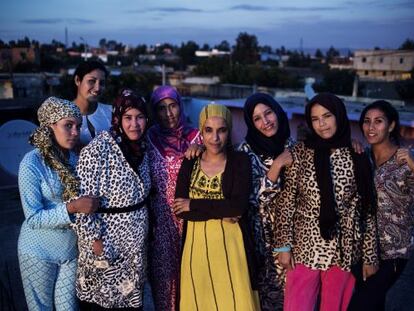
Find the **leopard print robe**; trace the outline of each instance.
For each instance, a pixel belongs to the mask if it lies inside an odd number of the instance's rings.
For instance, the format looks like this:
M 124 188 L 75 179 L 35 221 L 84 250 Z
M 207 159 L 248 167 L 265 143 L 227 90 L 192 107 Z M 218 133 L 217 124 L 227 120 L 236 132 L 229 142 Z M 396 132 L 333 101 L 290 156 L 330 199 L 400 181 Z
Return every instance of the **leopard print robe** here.
M 148 215 L 147 206 L 146 205 L 135 211 L 120 213 L 113 213 L 77 214 L 75 227 L 78 237 L 79 254 L 76 289 L 80 300 L 97 304 L 106 308 L 119 308 L 132 307 L 137 308 L 142 306 L 143 285 L 146 278 L 146 268 L 148 221 Z M 134 205 L 141 202 L 148 196 L 151 184 L 148 159 L 145 155 L 137 174 L 126 160 L 119 146 L 108 132 L 103 131 L 93 141 L 82 150 L 77 167 L 77 172 L 81 182 L 80 191 L 81 195 L 99 196 L 100 200 L 100 208 L 122 208 Z M 98 239 L 103 239 L 104 250 L 102 255 L 96 256 L 92 251 L 92 242 Z

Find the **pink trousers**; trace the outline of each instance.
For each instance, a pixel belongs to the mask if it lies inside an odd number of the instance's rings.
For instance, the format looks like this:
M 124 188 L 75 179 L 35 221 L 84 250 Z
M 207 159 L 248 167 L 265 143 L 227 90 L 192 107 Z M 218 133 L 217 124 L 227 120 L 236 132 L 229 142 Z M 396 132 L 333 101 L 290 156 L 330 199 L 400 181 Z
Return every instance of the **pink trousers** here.
M 321 270 L 313 270 L 301 264 L 297 264 L 294 269 L 287 273 L 287 277 L 285 290 L 284 311 L 314 311 L 318 296 L 320 293 L 320 311 L 346 311 L 348 305 L 350 301 L 355 283 L 355 279 L 351 272 L 347 272 L 336 266 L 334 266 L 325 271 Z

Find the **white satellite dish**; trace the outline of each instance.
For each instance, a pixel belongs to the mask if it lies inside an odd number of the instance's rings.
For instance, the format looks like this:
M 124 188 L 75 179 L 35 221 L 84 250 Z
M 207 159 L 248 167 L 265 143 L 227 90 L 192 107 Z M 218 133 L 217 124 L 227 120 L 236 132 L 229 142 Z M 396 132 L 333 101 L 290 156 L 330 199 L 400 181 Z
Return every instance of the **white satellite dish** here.
M 4 123 L 0 128 L 0 167 L 5 171 L 17 177 L 19 165 L 24 155 L 34 148 L 28 143 L 29 136 L 37 126 L 29 121 L 23 120 L 14 120 Z

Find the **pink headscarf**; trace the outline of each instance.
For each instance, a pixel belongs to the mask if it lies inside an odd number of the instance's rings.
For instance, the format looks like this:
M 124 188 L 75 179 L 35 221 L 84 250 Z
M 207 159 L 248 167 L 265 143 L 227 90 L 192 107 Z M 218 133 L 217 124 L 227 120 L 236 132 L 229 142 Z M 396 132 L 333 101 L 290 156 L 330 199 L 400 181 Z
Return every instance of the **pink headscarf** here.
M 180 116 L 178 125 L 175 129 L 165 128 L 158 124 L 153 125 L 148 131 L 149 138 L 159 151 L 163 157 L 170 156 L 182 157 L 193 139 L 197 136 L 198 130 L 190 127 L 186 124 L 180 95 L 176 89 L 170 86 L 161 86 L 154 91 L 151 97 L 151 104 L 155 113 L 157 105 L 164 99 L 169 98 L 175 101 L 180 106 Z

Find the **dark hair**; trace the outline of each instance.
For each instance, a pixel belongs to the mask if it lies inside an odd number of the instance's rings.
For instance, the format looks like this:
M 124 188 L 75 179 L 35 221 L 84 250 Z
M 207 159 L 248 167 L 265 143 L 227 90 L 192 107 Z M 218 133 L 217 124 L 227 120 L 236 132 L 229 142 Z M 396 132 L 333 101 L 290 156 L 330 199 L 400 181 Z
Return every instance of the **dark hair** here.
M 383 112 L 389 123 L 395 122 L 394 129 L 391 131 L 390 136 L 391 140 L 398 145 L 400 144 L 400 126 L 399 115 L 396 109 L 388 102 L 384 100 L 379 100 L 370 104 L 364 108 L 362 112 L 359 121 L 359 125 L 362 132 L 363 130 L 363 125 L 366 114 L 369 110 L 377 109 Z
M 76 76 L 78 76 L 81 82 L 83 80 L 84 76 L 94 70 L 99 70 L 103 71 L 105 75 L 105 79 L 108 77 L 109 73 L 104 64 L 99 61 L 93 60 L 87 60 L 89 61 L 84 61 L 79 64 L 75 70 L 74 74 L 73 75 L 73 83 L 75 95 L 76 97 L 77 91 L 77 87 L 75 82 Z

